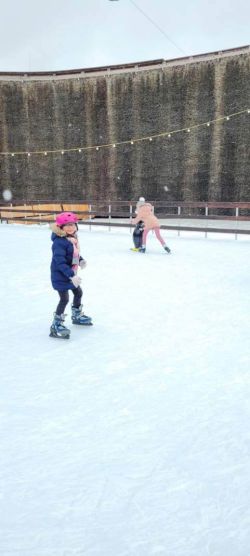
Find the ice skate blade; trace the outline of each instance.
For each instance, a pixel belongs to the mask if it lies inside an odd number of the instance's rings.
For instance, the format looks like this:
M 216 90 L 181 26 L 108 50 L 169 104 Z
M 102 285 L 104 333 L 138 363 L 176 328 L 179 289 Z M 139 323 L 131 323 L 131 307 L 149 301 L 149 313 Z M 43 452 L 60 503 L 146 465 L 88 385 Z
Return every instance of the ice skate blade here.
M 70 334 L 64 335 L 59 335 L 55 334 L 52 332 L 50 332 L 49 337 L 50 337 L 58 339 L 68 339 L 70 338 Z
M 88 321 L 83 323 L 77 322 L 72 321 L 72 324 L 80 326 L 92 326 L 93 324 L 93 322 L 92 321 Z

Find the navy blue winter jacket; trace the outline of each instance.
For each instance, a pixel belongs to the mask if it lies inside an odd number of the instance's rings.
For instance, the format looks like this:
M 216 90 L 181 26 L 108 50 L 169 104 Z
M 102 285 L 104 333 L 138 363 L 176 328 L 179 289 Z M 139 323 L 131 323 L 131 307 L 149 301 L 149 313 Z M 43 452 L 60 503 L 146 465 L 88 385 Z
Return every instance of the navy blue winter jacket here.
M 70 278 L 74 276 L 74 272 L 72 268 L 73 248 L 73 244 L 64 237 L 60 237 L 60 236 L 53 232 L 51 236 L 52 244 L 52 249 L 51 276 L 51 280 L 53 288 L 58 291 L 73 290 L 74 286 Z

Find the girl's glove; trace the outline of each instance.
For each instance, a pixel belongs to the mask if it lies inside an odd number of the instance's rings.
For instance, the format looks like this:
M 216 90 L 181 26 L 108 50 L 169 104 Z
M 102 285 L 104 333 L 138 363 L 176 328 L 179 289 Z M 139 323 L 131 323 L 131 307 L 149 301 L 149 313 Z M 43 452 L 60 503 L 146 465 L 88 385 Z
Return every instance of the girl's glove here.
M 87 264 L 86 260 L 82 259 L 81 259 L 79 263 L 80 268 L 83 269 L 85 268 Z
M 76 275 L 70 278 L 70 279 L 72 282 L 75 288 L 76 288 L 80 285 L 82 280 L 79 276 Z

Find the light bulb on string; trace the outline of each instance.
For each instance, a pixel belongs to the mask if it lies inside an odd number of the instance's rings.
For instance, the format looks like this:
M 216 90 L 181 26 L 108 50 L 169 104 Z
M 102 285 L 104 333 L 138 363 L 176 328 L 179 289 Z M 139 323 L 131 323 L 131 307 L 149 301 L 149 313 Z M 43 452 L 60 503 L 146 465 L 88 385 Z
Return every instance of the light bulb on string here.
M 218 122 L 229 121 L 234 117 L 244 113 L 250 114 L 250 108 L 227 115 L 228 116 L 222 116 L 214 120 L 201 123 L 197 125 L 191 125 L 191 128 L 186 128 L 178 129 L 172 132 L 165 132 L 157 134 L 153 136 L 140 137 L 134 140 L 132 139 L 125 141 L 120 142 L 118 137 L 118 143 L 97 146 L 93 145 L 89 147 L 76 148 L 72 148 L 64 150 L 48 151 L 43 151 L 35 150 L 31 152 L 23 151 L 25 152 L 0 152 L 0 155 L 7 155 L 13 157 L 17 155 L 21 155 L 25 156 L 29 158 L 34 154 L 40 154 L 46 156 L 49 152 L 53 152 L 60 153 L 63 155 L 67 152 L 72 151 L 77 151 L 80 153 L 88 149 L 94 149 L 98 150 L 105 146 L 115 148 L 119 145 L 124 144 L 129 144 L 134 145 L 136 142 L 148 140 L 148 141 L 152 142 L 154 138 L 163 137 L 163 136 L 171 138 L 173 133 L 177 133 L 184 132 L 190 133 L 194 128 L 209 127 Z M 72 123 L 68 123 L 68 127 L 72 127 Z M 100 134 L 100 140 L 102 137 Z
M 97 151 L 99 151 L 99 147 L 97 145 L 96 150 Z

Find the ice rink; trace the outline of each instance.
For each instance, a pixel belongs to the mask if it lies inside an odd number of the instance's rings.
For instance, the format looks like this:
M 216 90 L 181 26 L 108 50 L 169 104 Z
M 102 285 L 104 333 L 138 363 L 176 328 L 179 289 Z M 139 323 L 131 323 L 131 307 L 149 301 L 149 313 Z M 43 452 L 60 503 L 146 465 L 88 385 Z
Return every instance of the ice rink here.
M 210 235 L 205 239 L 203 234 L 162 231 L 173 254 L 167 255 L 151 233 L 145 255 L 130 251 L 132 236 L 128 229 L 79 228 L 82 255 L 89 263 L 83 272 L 84 309 L 93 319 L 94 327 L 77 327 L 70 324 L 70 305 L 66 322 L 72 330 L 70 341 L 49 338 L 49 329 L 57 302 L 57 293 L 51 289 L 49 271 L 51 252 L 50 232 L 47 226 L 2 225 L 0 229 L 1 245 L 1 324 L 0 493 L 0 556 L 250 556 L 250 477 L 249 387 L 250 349 L 249 334 L 250 236 Z

